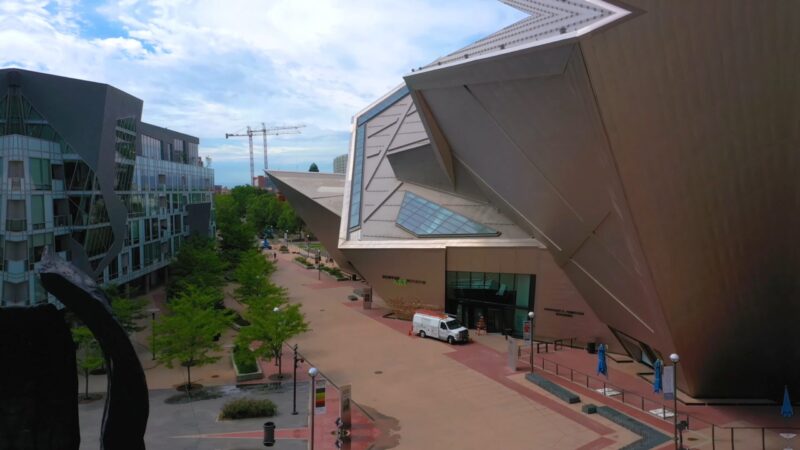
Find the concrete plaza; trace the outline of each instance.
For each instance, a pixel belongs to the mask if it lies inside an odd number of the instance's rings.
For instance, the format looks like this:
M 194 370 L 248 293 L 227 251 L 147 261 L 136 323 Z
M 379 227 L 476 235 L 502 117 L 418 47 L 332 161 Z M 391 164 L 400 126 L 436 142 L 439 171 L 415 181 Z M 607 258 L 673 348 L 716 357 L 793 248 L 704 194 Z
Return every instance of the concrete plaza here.
M 355 403 L 353 449 L 418 449 L 448 447 L 463 449 L 617 449 L 636 442 L 640 436 L 597 414 L 584 415 L 579 408 L 585 403 L 610 406 L 665 435 L 672 435 L 672 421 L 650 415 L 631 394 L 627 400 L 605 395 L 570 381 L 564 369 L 593 375 L 594 357 L 576 349 L 536 354 L 537 367 L 545 360 L 547 371 L 538 371 L 546 378 L 582 396 L 583 402 L 570 406 L 525 379 L 527 357 L 523 354 L 516 371 L 507 367 L 506 341 L 498 335 L 476 336 L 471 344 L 453 346 L 434 340 L 409 336 L 410 323 L 385 317 L 387 311 L 378 297 L 371 310 L 363 310 L 361 301 L 347 300 L 352 291 L 365 285 L 359 282 L 340 282 L 296 264 L 292 253 L 279 255 L 272 281 L 289 289 L 290 301 L 302 304 L 312 331 L 293 339 L 306 362 L 298 371 L 298 416 L 291 416 L 291 381 L 274 391 L 240 391 L 232 387 L 236 382 L 226 350 L 218 363 L 193 370 L 193 380 L 207 386 L 219 386 L 226 397 L 180 405 L 166 405 L 163 399 L 175 394 L 174 387 L 185 381 L 185 371 L 179 368 L 170 369 L 153 362 L 147 343 L 149 329 L 134 335 L 134 342 L 144 364 L 151 392 L 151 418 L 147 435 L 148 448 L 251 449 L 260 447 L 261 426 L 265 420 L 221 421 L 215 419 L 224 400 L 237 395 L 266 395 L 279 405 L 279 415 L 272 420 L 278 425 L 278 448 L 305 448 L 307 442 L 308 366 L 313 363 L 329 382 L 329 405 L 327 415 L 318 417 L 315 439 L 317 449 L 335 448 L 331 435 L 338 412 L 338 385 L 351 384 Z M 795 421 L 769 420 L 773 407 L 726 407 L 692 406 L 693 428 L 686 436 L 688 449 L 714 448 L 710 441 L 710 429 L 698 420 L 728 426 L 748 426 L 793 425 Z M 609 384 L 643 396 L 646 402 L 659 402 L 644 378 L 636 373 L 643 366 L 609 359 Z M 84 448 L 96 448 L 102 401 L 81 405 Z M 760 448 L 760 435 L 741 433 L 735 438 L 737 448 Z M 92 391 L 104 390 L 104 377 L 92 377 Z M 716 448 L 730 448 L 730 438 L 716 436 Z M 155 305 L 163 308 L 163 290 L 151 293 Z M 274 362 L 260 362 L 267 375 L 277 372 Z M 288 350 L 283 362 L 283 373 L 291 373 L 291 357 Z M 783 444 L 777 432 L 765 440 L 772 444 Z M 234 309 L 242 308 L 229 295 L 225 302 Z M 555 363 L 563 369 L 559 377 L 553 373 Z M 223 335 L 223 342 L 231 342 L 233 332 Z M 672 448 L 672 442 L 658 448 Z

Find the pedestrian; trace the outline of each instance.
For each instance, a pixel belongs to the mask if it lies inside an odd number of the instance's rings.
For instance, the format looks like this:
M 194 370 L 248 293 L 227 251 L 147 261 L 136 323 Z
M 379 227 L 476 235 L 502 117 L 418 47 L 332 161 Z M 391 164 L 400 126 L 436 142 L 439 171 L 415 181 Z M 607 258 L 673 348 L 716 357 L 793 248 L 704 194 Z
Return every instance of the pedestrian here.
M 277 254 L 278 253 L 274 252 L 273 253 L 274 260 L 277 260 Z

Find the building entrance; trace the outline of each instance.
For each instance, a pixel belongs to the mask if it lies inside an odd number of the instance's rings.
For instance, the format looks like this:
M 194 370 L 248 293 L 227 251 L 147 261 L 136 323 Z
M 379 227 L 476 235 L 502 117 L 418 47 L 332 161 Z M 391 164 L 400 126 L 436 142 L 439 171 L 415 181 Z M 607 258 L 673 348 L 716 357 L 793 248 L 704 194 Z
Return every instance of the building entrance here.
M 485 320 L 488 332 L 504 332 L 509 329 L 513 336 L 521 337 L 523 325 L 527 317 L 527 313 L 534 308 L 535 276 L 528 274 L 517 274 L 470 272 L 449 272 L 447 274 L 447 287 L 446 312 L 455 315 L 469 328 L 476 328 L 481 316 Z

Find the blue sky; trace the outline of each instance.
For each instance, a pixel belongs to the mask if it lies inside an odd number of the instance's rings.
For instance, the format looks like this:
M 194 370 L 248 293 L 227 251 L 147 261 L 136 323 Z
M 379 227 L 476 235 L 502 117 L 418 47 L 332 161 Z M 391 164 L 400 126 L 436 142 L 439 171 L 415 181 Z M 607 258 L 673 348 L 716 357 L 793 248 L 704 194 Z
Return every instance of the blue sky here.
M 200 137 L 202 155 L 211 157 L 217 183 L 230 186 L 249 182 L 247 138 L 225 140 L 224 134 L 244 130 L 246 126 L 306 124 L 301 135 L 270 137 L 270 169 L 305 170 L 315 161 L 323 171 L 331 171 L 332 158 L 347 151 L 351 116 L 402 81 L 403 74 L 523 18 L 524 14 L 495 0 L 149 0 L 87 1 L 65 0 L 0 0 L 0 67 L 17 67 L 108 83 L 144 100 L 143 120 Z M 264 168 L 261 140 L 256 139 L 256 172 Z

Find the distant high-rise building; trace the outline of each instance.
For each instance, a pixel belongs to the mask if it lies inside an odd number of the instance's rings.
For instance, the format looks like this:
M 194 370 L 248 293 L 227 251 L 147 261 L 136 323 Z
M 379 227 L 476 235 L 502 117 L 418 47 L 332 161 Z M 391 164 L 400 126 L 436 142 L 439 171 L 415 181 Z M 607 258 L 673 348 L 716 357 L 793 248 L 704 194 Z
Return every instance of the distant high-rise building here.
M 344 154 L 337 157 L 333 159 L 333 172 L 342 174 L 346 173 L 346 170 L 348 158 L 348 154 Z

